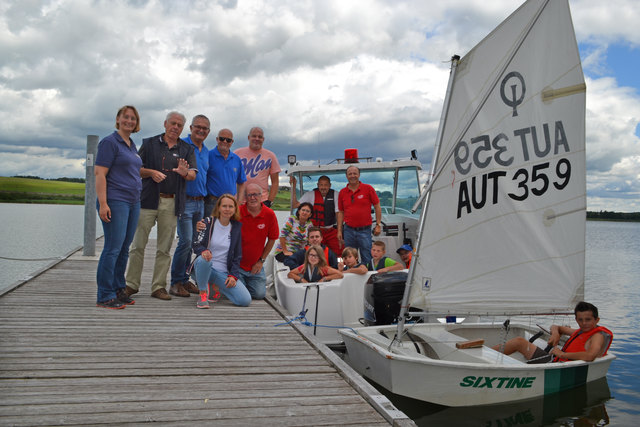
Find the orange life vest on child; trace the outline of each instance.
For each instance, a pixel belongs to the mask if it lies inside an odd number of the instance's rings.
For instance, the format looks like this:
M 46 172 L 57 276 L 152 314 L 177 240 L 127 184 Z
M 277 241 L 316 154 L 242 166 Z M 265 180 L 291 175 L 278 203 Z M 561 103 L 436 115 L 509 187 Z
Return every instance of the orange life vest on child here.
M 584 333 L 579 329 L 573 333 L 563 346 L 562 351 L 568 353 L 581 352 L 586 351 L 585 344 L 595 333 L 603 333 L 609 336 L 609 339 L 605 349 L 601 356 L 605 356 L 611 344 L 613 337 L 613 333 L 605 327 L 597 326 L 597 327 L 588 332 Z M 554 361 L 569 361 L 569 359 L 564 359 L 555 357 Z

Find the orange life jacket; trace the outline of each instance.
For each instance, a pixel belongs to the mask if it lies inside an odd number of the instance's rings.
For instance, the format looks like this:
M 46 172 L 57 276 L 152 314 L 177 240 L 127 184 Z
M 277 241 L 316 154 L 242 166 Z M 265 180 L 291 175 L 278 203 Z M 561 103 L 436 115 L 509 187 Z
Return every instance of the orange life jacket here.
M 605 349 L 601 356 L 606 355 L 613 339 L 613 333 L 605 327 L 597 326 L 597 327 L 588 332 L 584 333 L 579 329 L 573 333 L 563 346 L 562 351 L 568 353 L 581 352 L 586 351 L 585 344 L 595 333 L 603 333 L 609 336 L 609 339 Z M 556 357 L 554 361 L 567 361 L 570 359 L 564 359 Z

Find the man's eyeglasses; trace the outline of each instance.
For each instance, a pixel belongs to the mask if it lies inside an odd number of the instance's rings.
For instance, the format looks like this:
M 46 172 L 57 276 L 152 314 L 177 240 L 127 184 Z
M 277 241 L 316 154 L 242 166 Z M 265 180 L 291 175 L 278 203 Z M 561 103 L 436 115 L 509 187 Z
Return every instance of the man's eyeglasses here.
M 247 193 L 246 196 L 247 198 L 251 198 L 255 197 L 256 198 L 261 196 L 261 193 Z
M 210 129 L 211 128 L 198 125 L 192 125 L 191 127 L 197 130 L 204 131 L 206 132 L 210 130 Z
M 220 137 L 218 137 L 218 139 L 220 142 L 224 142 L 231 143 L 234 141 L 232 138 Z

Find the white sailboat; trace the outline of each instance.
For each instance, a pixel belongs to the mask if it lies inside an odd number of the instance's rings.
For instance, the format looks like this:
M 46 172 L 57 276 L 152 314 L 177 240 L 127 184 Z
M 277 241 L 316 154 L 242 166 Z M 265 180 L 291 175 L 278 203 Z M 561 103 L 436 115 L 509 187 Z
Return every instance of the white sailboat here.
M 402 308 L 423 309 L 428 323 L 341 330 L 350 362 L 356 370 L 394 393 L 448 406 L 484 405 L 523 400 L 564 390 L 604 377 L 614 356 L 609 354 L 590 362 L 577 361 L 533 365 L 514 355 L 507 356 L 489 348 L 517 335 L 528 338 L 538 332 L 536 326 L 495 323 L 436 323 L 435 318 L 448 316 L 512 316 L 571 312 L 584 295 L 584 273 L 586 201 L 585 144 L 585 84 L 567 0 L 528 0 L 464 57 L 454 60 L 438 136 L 434 173 L 420 219 L 419 234 Z M 461 348 L 460 342 L 483 339 L 485 344 L 474 348 Z

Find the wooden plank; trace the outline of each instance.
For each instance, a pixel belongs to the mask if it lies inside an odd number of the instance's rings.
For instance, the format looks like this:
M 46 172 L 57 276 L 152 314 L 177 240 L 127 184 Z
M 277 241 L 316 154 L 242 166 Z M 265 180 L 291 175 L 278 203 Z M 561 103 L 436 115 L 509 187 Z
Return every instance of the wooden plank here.
M 262 425 L 382 425 L 388 424 L 314 347 L 310 345 L 265 301 L 253 301 L 249 307 L 234 307 L 227 299 L 217 303 L 209 310 L 195 309 L 196 298 L 173 298 L 170 302 L 150 298 L 148 282 L 152 272 L 155 241 L 150 241 L 145 258 L 142 291 L 135 295 L 136 304 L 123 310 L 107 310 L 95 307 L 95 274 L 98 258 L 74 256 L 51 267 L 18 288 L 0 297 L 0 425 L 17 425 L 127 423 L 139 424 L 154 421 L 171 424 Z

